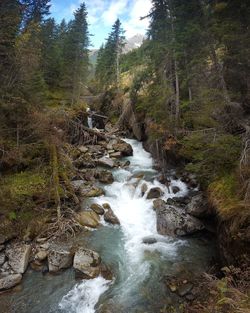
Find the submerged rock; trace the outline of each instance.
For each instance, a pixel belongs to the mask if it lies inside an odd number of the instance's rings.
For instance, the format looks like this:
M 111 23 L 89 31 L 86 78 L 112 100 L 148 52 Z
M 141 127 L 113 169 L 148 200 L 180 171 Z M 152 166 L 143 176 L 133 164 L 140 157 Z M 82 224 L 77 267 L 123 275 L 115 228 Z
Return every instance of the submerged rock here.
M 99 224 L 100 220 L 100 218 L 98 214 L 96 212 L 92 211 L 85 211 L 78 213 L 76 216 L 76 220 L 78 221 L 80 225 L 92 228 L 97 228 Z
M 101 259 L 98 253 L 94 251 L 87 249 L 83 248 L 79 248 L 76 252 L 74 258 L 73 266 L 76 271 L 77 269 L 77 274 L 82 278 L 87 279 L 91 279 L 97 277 L 100 273 L 100 267 Z
M 100 267 L 100 271 L 101 275 L 104 279 L 109 280 L 111 281 L 113 278 L 113 274 L 110 268 L 106 265 L 102 263 Z
M 148 193 L 147 195 L 147 199 L 151 199 L 158 198 L 162 196 L 163 196 L 163 191 L 158 187 L 153 187 L 155 188 L 151 188 Z
M 23 274 L 26 271 L 28 264 L 31 251 L 31 246 L 18 242 L 8 246 L 6 250 L 6 255 L 8 258 L 8 262 L 11 267 L 15 273 Z
M 20 274 L 13 274 L 9 275 L 5 274 L 7 275 L 0 275 L 0 290 L 4 290 L 9 289 L 15 286 L 20 283 L 22 279 L 22 275 Z
M 153 244 L 157 242 L 156 238 L 152 237 L 144 237 L 146 238 L 142 238 L 144 239 L 142 240 L 144 244 L 150 244 L 148 245 Z
M 204 229 L 203 223 L 198 219 L 187 214 L 180 208 L 168 205 L 162 200 L 158 199 L 160 200 L 154 201 L 154 207 L 156 211 L 157 217 L 157 231 L 162 235 L 179 236 L 183 236 L 191 234 Z
M 172 188 L 172 192 L 175 194 L 179 192 L 180 190 L 181 189 L 177 186 L 173 186 Z

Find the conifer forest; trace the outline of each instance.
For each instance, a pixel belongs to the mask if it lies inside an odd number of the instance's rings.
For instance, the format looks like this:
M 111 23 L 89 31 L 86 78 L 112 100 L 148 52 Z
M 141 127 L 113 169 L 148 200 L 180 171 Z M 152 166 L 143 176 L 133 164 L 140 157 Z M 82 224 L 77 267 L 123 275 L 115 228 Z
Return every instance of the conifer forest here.
M 6 313 L 249 313 L 250 307 L 250 110 L 250 0 L 88 0 L 84 2 L 72 0 L 0 0 L 0 311 Z M 132 26 L 138 34 L 130 36 Z M 142 31 L 138 25 L 146 25 Z

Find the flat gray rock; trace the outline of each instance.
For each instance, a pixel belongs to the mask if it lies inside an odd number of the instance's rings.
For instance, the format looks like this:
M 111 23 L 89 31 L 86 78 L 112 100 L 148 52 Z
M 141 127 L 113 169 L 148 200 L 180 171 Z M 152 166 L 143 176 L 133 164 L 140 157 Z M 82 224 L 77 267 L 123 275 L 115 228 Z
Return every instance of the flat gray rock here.
M 186 213 L 183 209 L 173 206 L 167 205 L 163 200 L 157 199 L 159 200 L 154 201 L 154 207 L 156 212 L 157 218 L 157 229 L 158 233 L 162 235 L 177 236 L 183 236 L 192 234 L 205 228 L 203 223 L 198 219 Z
M 87 278 L 90 279 L 94 278 L 98 276 L 100 272 L 100 267 L 101 259 L 98 253 L 94 251 L 87 249 L 83 248 L 79 248 L 76 252 L 74 258 L 73 266 L 75 270 L 76 270 L 82 274 L 83 278 Z
M 0 276 L 0 290 L 4 290 L 9 289 L 15 286 L 20 283 L 22 279 L 22 275 L 20 274 L 11 274 L 13 275 Z
M 26 271 L 28 264 L 31 251 L 31 247 L 32 246 L 21 243 L 15 243 L 9 245 L 6 250 L 6 255 L 8 258 L 8 262 L 11 267 L 15 273 L 23 274 Z

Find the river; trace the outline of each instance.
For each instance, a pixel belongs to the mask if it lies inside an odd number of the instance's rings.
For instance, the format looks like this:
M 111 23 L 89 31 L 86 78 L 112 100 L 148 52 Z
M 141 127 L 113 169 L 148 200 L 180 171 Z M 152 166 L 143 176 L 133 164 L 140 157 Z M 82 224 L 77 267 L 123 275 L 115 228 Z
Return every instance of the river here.
M 158 235 L 156 228 L 156 215 L 152 207 L 152 200 L 147 200 L 146 195 L 142 196 L 141 191 L 142 184 L 147 184 L 148 188 L 158 186 L 164 190 L 163 200 L 175 196 L 183 196 L 188 193 L 187 186 L 179 180 L 171 180 L 170 194 L 167 187 L 159 183 L 155 178 L 158 174 L 153 168 L 153 160 L 150 154 L 146 152 L 137 140 L 125 140 L 132 145 L 134 153 L 132 157 L 127 158 L 130 162 L 130 166 L 126 169 L 116 169 L 112 172 L 116 181 L 111 185 L 102 186 L 105 190 L 105 195 L 94 199 L 94 202 L 100 204 L 109 203 L 120 221 L 120 226 L 113 226 L 106 223 L 102 219 L 102 226 L 91 233 L 88 239 L 88 246 L 94 249 L 101 255 L 103 262 L 112 268 L 115 277 L 114 281 L 108 281 L 101 277 L 91 280 L 75 281 L 72 268 L 59 275 L 53 276 L 48 274 L 44 275 L 28 270 L 24 278 L 22 290 L 5 295 L 6 301 L 11 301 L 19 313 L 91 313 L 100 312 L 133 313 L 158 313 L 165 305 L 179 306 L 179 298 L 166 287 L 164 278 L 168 276 L 197 274 L 206 270 L 215 252 L 213 241 L 202 237 L 185 238 L 179 239 Z M 157 242 L 149 245 L 142 242 L 144 238 L 154 238 Z M 177 195 L 171 193 L 171 186 L 178 186 L 180 190 Z M 137 179 L 143 175 L 143 179 Z M 106 308 L 111 308 L 109 312 Z

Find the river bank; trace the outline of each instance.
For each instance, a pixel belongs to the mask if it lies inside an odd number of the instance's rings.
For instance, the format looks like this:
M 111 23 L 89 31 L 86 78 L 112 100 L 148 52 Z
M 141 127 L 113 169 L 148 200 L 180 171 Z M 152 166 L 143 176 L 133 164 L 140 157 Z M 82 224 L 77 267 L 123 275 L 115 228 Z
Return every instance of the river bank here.
M 202 228 L 200 223 L 195 230 L 187 216 L 173 208 L 182 202 L 182 211 L 190 200 L 187 196 L 188 186 L 174 175 L 166 186 L 159 181 L 161 174 L 153 169 L 153 161 L 150 155 L 144 151 L 141 145 L 135 141 L 127 140 L 118 144 L 114 138 L 107 143 L 110 155 L 119 153 L 119 159 L 103 157 L 107 150 L 103 149 L 94 145 L 85 149 L 81 156 L 85 161 L 91 148 L 94 154 L 99 153 L 98 170 L 88 162 L 87 170 L 81 168 L 81 175 L 84 175 L 85 184 L 77 180 L 71 181 L 77 190 L 80 185 L 85 200 L 82 204 L 82 210 L 77 214 L 83 214 L 82 222 L 87 223 L 87 228 L 99 227 L 85 236 L 80 235 L 81 241 L 84 236 L 84 242 L 73 244 L 66 254 L 70 258 L 62 265 L 58 265 L 58 272 L 76 262 L 73 257 L 81 247 L 90 248 L 98 252 L 105 265 L 104 276 L 109 279 L 102 281 L 98 276 L 101 270 L 94 271 L 93 281 L 86 281 L 69 291 L 74 286 L 74 277 L 72 270 L 64 272 L 51 283 L 54 277 L 47 273 L 44 277 L 41 273 L 35 274 L 29 270 L 24 276 L 24 289 L 9 297 L 10 302 L 23 301 L 34 287 L 35 282 L 43 285 L 48 298 L 48 290 L 58 288 L 46 302 L 53 308 L 51 312 L 56 312 L 60 310 L 67 312 L 86 312 L 86 306 L 91 308 L 92 313 L 100 295 L 108 289 L 106 296 L 102 296 L 102 310 L 112 309 L 112 299 L 119 295 L 120 311 L 146 309 L 150 312 L 161 309 L 165 305 L 178 307 L 182 303 L 186 296 L 193 297 L 190 293 L 194 286 L 190 281 L 193 271 L 201 273 L 209 268 L 214 249 L 211 240 L 199 235 L 197 238 L 179 239 L 175 235 L 186 235 Z M 54 242 L 56 238 L 48 239 L 36 238 L 35 244 L 28 243 L 32 248 L 32 252 L 29 256 L 33 269 L 42 271 L 45 275 L 46 271 L 55 272 L 55 266 L 52 252 L 56 251 Z M 46 312 L 40 307 L 45 295 L 42 292 L 40 296 L 31 296 L 29 304 L 24 304 L 25 308 L 24 312 Z M 82 304 L 82 298 L 89 289 L 100 290 L 100 294 L 90 297 L 91 304 L 87 301 Z M 112 211 L 113 219 L 108 219 L 106 213 L 111 209 L 105 205 L 101 213 L 105 212 L 106 216 L 98 215 L 95 211 L 105 203 L 109 204 Z M 179 225 L 173 224 L 173 220 L 165 219 L 170 214 L 166 210 L 171 206 L 171 213 L 180 217 Z M 114 226 L 106 221 L 114 221 L 114 215 L 119 221 L 120 226 Z M 83 275 L 90 274 L 91 264 L 87 269 L 85 260 Z M 87 177 L 91 183 L 91 187 L 86 188 Z M 65 287 L 65 277 L 72 277 Z M 153 201 L 158 197 L 163 200 L 158 199 L 155 204 L 155 212 L 153 208 Z M 68 295 L 59 303 L 61 297 L 70 291 Z M 154 296 L 147 297 L 152 291 L 155 287 Z M 182 229 L 181 233 L 173 233 L 176 229 Z M 106 169 L 99 169 L 100 164 L 105 165 Z M 175 197 L 170 206 L 167 201 Z M 42 253 L 44 260 L 37 260 L 38 256 L 42 257 Z M 125 153 L 125 159 L 120 159 L 121 155 Z M 63 287 L 56 288 L 57 282 Z M 85 311 L 76 311 L 85 307 Z M 52 249 L 48 248 L 48 241 Z M 170 303 L 166 304 L 167 297 Z M 174 276 L 179 276 L 175 281 Z M 182 223 L 187 220 L 188 224 Z M 171 278 L 169 282 L 168 274 Z

